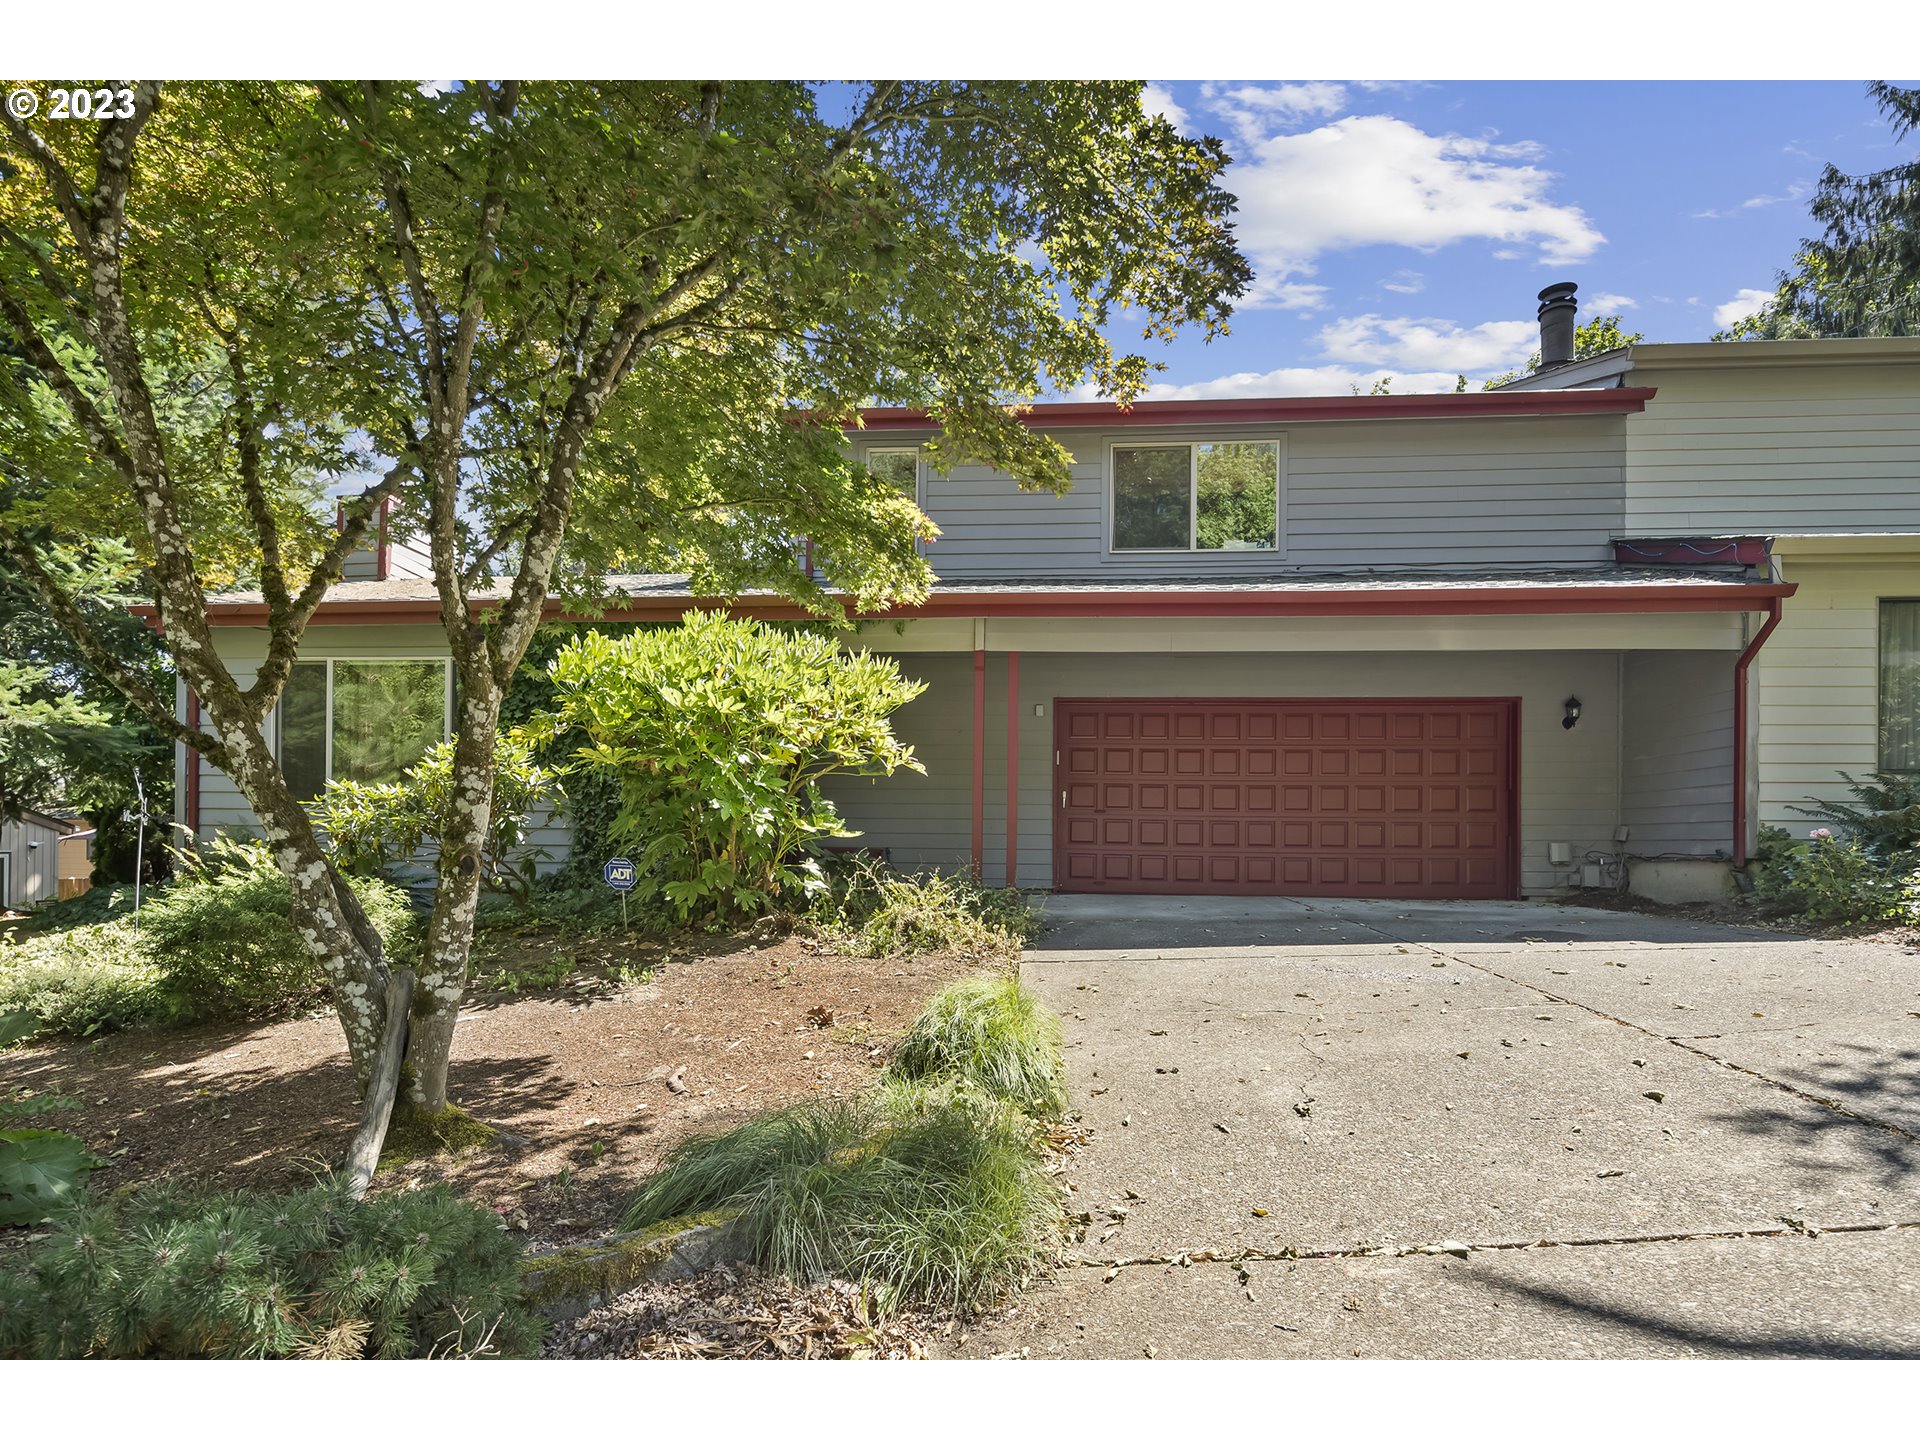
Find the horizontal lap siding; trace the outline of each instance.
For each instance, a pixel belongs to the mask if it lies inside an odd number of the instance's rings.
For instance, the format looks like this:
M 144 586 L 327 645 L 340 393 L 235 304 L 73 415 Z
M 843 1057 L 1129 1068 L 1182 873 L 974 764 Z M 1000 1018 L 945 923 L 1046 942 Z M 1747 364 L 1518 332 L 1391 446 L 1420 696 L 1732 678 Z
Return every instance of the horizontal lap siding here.
M 1845 561 L 1800 559 L 1790 555 L 1783 560 L 1784 578 L 1799 585 L 1798 593 L 1784 604 L 1782 623 L 1761 652 L 1754 667 L 1758 722 L 1759 819 L 1802 836 L 1822 822 L 1792 809 L 1817 800 L 1847 799 L 1840 771 L 1861 775 L 1878 766 L 1878 600 L 1920 596 L 1920 557 L 1904 560 L 1880 558 Z
M 1635 372 L 1635 381 L 1659 390 L 1645 412 L 1628 420 L 1628 534 L 1806 534 L 1920 530 L 1920 368 L 1912 365 L 1848 365 L 1705 373 L 1659 369 L 1656 350 Z
M 1623 423 L 1618 417 L 1303 424 L 1181 432 L 1167 443 L 1201 439 L 1262 441 L 1284 436 L 1283 552 L 1108 554 L 1106 464 L 1114 442 L 1152 444 L 1152 432 L 1063 431 L 1055 437 L 1074 455 L 1071 490 L 1063 495 L 1022 491 L 1010 478 L 981 466 L 925 480 L 925 509 L 943 533 L 928 552 L 936 572 L 950 580 L 1041 575 L 1186 574 L 1196 576 L 1263 574 L 1300 567 L 1411 566 L 1511 562 L 1558 564 L 1607 560 L 1624 512 Z
M 1627 850 L 1635 855 L 1710 855 L 1731 851 L 1733 762 L 1732 733 L 1732 657 L 1719 653 L 1645 651 L 1627 654 L 1623 660 L 1622 823 L 1632 828 Z
M 1053 781 L 1053 711 L 1056 698 L 1187 696 L 1207 698 L 1430 696 L 1520 696 L 1522 884 L 1529 894 L 1563 889 L 1567 872 L 1547 864 L 1547 845 L 1560 840 L 1583 850 L 1610 846 L 1618 820 L 1616 658 L 1612 652 L 1520 652 L 1506 655 L 1312 654 L 1217 655 L 1037 654 L 1023 657 L 1018 711 L 1020 736 L 1019 882 L 1036 888 L 1051 885 L 1052 818 L 1058 803 Z M 870 782 L 837 781 L 827 788 L 866 839 L 904 864 L 956 866 L 968 859 L 971 806 L 972 658 L 961 656 L 900 655 L 902 670 L 931 680 L 930 690 L 898 714 L 896 728 L 927 764 L 930 774 Z M 1005 868 L 1006 656 L 988 653 L 984 860 L 988 881 L 1001 884 Z M 1582 697 L 1585 717 L 1572 733 L 1561 729 L 1562 701 L 1572 692 Z

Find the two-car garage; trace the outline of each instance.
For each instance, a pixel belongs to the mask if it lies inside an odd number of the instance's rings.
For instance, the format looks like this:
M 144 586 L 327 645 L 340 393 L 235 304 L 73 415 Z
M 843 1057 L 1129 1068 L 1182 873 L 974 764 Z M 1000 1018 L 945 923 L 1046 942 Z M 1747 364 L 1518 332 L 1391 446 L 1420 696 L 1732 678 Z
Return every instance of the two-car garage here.
M 1056 888 L 1073 892 L 1505 899 L 1519 894 L 1516 821 L 1517 709 L 1516 699 L 1182 699 L 1059 699 L 1055 706 L 1056 813 L 1053 872 Z

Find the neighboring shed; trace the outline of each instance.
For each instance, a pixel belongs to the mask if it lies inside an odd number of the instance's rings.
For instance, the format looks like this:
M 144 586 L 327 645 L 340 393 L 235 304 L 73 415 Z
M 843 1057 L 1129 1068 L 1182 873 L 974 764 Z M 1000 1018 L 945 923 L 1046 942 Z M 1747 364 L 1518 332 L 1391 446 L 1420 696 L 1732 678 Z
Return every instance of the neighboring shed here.
M 75 831 L 73 823 L 34 811 L 24 811 L 19 819 L 0 822 L 0 906 L 18 910 L 54 900 L 59 892 L 61 841 Z

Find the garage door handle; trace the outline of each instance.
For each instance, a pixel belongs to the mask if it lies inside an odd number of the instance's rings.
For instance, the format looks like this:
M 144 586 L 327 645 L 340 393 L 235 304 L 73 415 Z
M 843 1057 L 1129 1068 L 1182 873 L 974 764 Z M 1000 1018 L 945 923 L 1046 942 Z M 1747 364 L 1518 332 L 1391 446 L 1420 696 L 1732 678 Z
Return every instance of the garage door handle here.
M 1060 793 L 1060 803 L 1063 810 L 1067 807 L 1067 792 L 1063 789 Z

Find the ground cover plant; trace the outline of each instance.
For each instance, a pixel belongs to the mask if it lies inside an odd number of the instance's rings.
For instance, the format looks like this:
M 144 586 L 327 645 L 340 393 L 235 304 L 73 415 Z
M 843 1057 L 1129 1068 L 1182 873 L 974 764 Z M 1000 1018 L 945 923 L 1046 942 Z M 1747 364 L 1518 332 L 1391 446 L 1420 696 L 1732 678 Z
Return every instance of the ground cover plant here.
M 60 923 L 0 939 L 0 1016 L 29 1017 L 8 1027 L 15 1041 L 34 1035 L 86 1036 L 130 1026 L 289 1014 L 317 1002 L 323 994 L 319 974 L 291 922 L 291 889 L 263 846 L 224 839 L 213 842 L 203 856 L 178 856 L 175 880 L 148 895 L 137 919 L 115 899 L 78 909 L 116 916 L 98 923 Z M 418 945 L 419 924 L 404 890 L 375 878 L 351 881 L 363 911 L 392 954 L 403 957 Z
M 911 1060 L 897 1060 L 875 1090 L 847 1100 L 804 1102 L 680 1145 L 637 1193 L 622 1223 L 635 1230 L 695 1212 L 732 1211 L 748 1260 L 804 1284 L 832 1276 L 866 1286 L 882 1313 L 907 1304 L 971 1313 L 1001 1300 L 1041 1265 L 1060 1233 L 1061 1196 L 1048 1167 L 1037 1118 L 1060 1107 L 1058 1025 L 1009 977 L 994 977 L 989 987 L 965 979 L 935 998 L 915 1030 Z
M 520 1299 L 519 1247 L 492 1212 L 437 1186 L 354 1201 L 340 1183 L 291 1194 L 266 1194 L 158 1182 L 80 1202 L 58 1215 L 49 1236 L 0 1264 L 0 1356 L 19 1358 L 364 1358 L 520 1356 L 537 1353 L 541 1328 Z

